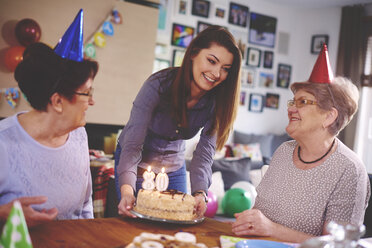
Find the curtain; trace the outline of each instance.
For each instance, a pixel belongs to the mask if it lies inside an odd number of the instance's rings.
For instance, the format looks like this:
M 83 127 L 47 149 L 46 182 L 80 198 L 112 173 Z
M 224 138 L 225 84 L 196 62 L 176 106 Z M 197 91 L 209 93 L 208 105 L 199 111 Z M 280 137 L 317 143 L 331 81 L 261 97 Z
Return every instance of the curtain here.
M 347 6 L 342 8 L 342 13 L 340 33 L 336 69 L 336 76 L 343 76 L 349 78 L 360 88 L 361 77 L 363 73 L 365 56 L 366 36 L 366 26 L 364 21 L 363 21 L 365 13 L 363 5 L 358 5 L 354 6 Z M 357 118 L 356 114 L 351 122 L 339 135 L 340 140 L 350 148 L 353 149 Z

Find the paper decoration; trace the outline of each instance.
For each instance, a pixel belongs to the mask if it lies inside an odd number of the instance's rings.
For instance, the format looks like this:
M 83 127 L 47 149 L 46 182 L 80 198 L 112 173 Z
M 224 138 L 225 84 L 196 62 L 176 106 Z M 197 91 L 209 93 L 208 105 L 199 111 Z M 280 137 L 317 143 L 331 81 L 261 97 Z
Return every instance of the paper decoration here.
M 92 44 L 86 44 L 84 50 L 86 56 L 93 59 L 96 57 L 96 50 L 94 45 Z
M 121 24 L 122 22 L 122 17 L 120 13 L 115 9 L 113 9 L 107 17 L 103 22 L 103 23 L 93 34 L 88 40 L 85 44 L 84 49 L 85 56 L 94 59 L 96 56 L 96 51 L 95 46 L 102 48 L 106 46 L 107 42 L 105 36 L 114 36 L 114 27 L 111 23 L 117 24 Z
M 104 34 L 108 35 L 109 36 L 113 36 L 114 32 L 114 30 L 113 26 L 109 21 L 105 21 L 102 28 Z
M 26 222 L 21 205 L 19 201 L 15 201 L 12 208 L 10 212 L 6 223 L 4 227 L 2 235 L 0 239 L 0 247 L 27 248 L 32 248 L 32 244 L 28 230 Z
M 169 179 L 166 173 L 165 174 L 165 169 L 163 166 L 161 173 L 159 173 L 156 177 L 155 186 L 156 184 L 156 189 L 159 191 L 163 191 L 167 190 L 169 182 Z
M 20 97 L 19 92 L 20 91 L 16 88 L 7 88 L 5 91 L 5 97 L 9 105 L 13 108 L 15 108 L 16 107 Z
M 151 171 L 151 166 L 148 166 L 148 168 L 143 174 L 143 178 L 144 180 L 142 184 L 142 188 L 146 190 L 153 190 L 155 187 L 154 179 L 155 177 L 155 173 Z

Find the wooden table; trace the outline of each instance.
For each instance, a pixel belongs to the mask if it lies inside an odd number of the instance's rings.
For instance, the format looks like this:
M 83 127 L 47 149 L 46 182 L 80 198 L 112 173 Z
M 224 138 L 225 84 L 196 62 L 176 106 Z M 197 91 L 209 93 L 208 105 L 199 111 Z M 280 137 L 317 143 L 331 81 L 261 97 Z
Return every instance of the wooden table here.
M 124 247 L 132 241 L 134 237 L 143 232 L 160 233 L 173 235 L 177 232 L 184 231 L 195 234 L 197 238 L 197 242 L 203 243 L 210 247 L 220 247 L 219 239 L 221 235 L 235 236 L 231 231 L 231 225 L 226 223 L 207 218 L 201 223 L 193 225 L 188 225 L 172 224 L 160 222 L 155 222 L 138 218 L 134 219 L 128 218 L 119 217 L 115 218 L 103 218 L 79 220 L 68 220 L 54 221 L 29 229 L 32 241 L 34 247 Z M 259 238 L 262 239 L 270 239 L 268 238 Z

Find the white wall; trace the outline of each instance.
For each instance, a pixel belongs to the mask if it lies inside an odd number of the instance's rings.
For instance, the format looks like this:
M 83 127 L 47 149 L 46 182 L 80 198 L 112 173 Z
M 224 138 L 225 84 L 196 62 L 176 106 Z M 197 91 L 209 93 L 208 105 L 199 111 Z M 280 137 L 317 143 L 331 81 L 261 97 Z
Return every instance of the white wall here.
M 233 0 L 235 2 L 249 7 L 249 11 L 251 11 L 277 18 L 276 40 L 276 44 L 274 48 L 254 45 L 248 43 L 248 27 L 244 28 L 230 24 L 227 20 L 230 1 L 224 0 L 213 0 L 210 7 L 209 18 L 198 17 L 191 14 L 192 1 L 188 0 L 187 11 L 186 15 L 177 14 L 178 0 L 168 0 L 167 15 L 167 29 L 163 31 L 158 32 L 158 41 L 162 43 L 169 44 L 170 48 L 165 58 L 172 59 L 172 50 L 180 48 L 170 46 L 171 34 L 171 26 L 173 22 L 192 26 L 196 28 L 198 21 L 221 25 L 227 27 L 230 32 L 242 34 L 247 40 L 243 40 L 249 47 L 254 47 L 260 49 L 261 51 L 270 50 L 274 52 L 274 65 L 272 69 L 264 69 L 261 65 L 256 71 L 256 80 L 258 80 L 257 74 L 260 72 L 270 72 L 274 74 L 274 88 L 270 89 L 257 87 L 253 88 L 242 88 L 242 91 L 247 92 L 245 105 L 239 107 L 238 117 L 235 123 L 235 129 L 243 132 L 260 134 L 269 133 L 279 134 L 284 133 L 287 122 L 286 102 L 293 97 L 290 89 L 276 88 L 276 76 L 278 63 L 288 64 L 292 66 L 291 82 L 304 81 L 308 79 L 317 56 L 310 53 L 311 41 L 312 35 L 319 34 L 325 34 L 329 35 L 329 53 L 331 65 L 335 72 L 336 59 L 341 17 L 341 8 L 339 7 L 325 9 L 321 8 L 306 9 L 296 8 L 289 6 L 283 6 L 273 3 L 260 0 Z M 266 94 L 266 92 L 274 93 L 280 95 L 279 109 L 264 108 L 262 113 L 248 112 L 248 105 L 249 93 L 255 93 Z M 278 32 L 289 33 L 289 47 L 288 54 L 278 54 Z M 218 19 L 214 17 L 215 6 L 220 6 L 226 9 L 224 20 Z

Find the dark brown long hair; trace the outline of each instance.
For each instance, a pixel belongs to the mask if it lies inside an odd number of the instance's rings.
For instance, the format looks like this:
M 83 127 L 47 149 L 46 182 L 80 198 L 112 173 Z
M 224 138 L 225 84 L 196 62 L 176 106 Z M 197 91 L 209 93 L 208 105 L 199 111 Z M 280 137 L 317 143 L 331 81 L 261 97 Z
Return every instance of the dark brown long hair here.
M 216 25 L 212 25 L 197 35 L 188 46 L 181 66 L 171 87 L 171 100 L 173 108 L 173 114 L 182 127 L 187 127 L 187 100 L 191 93 L 191 84 L 193 80 L 192 63 L 192 59 L 203 49 L 211 48 L 212 43 L 223 47 L 233 54 L 233 62 L 226 80 L 212 90 L 215 97 L 215 112 L 214 121 L 211 129 L 206 131 L 210 135 L 217 133 L 217 149 L 222 149 L 231 131 L 236 115 L 240 91 L 240 79 L 241 53 L 232 35 L 224 28 Z

